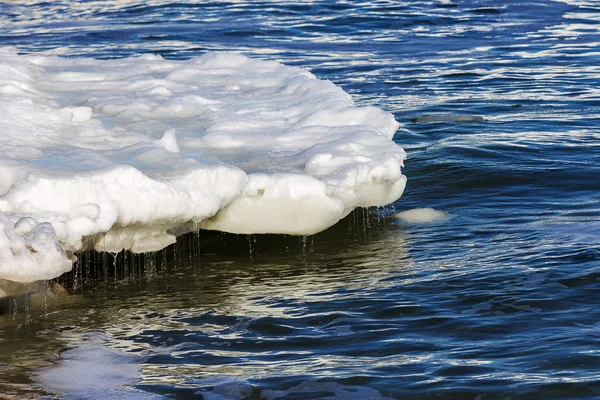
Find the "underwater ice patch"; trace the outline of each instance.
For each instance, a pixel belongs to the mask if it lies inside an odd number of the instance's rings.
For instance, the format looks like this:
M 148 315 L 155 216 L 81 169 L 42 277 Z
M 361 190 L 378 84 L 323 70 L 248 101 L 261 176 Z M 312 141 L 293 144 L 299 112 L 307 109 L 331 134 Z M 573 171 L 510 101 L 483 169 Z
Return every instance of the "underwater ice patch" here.
M 136 390 L 130 387 L 140 381 L 141 363 L 146 359 L 142 356 L 118 352 L 103 345 L 102 336 L 98 335 L 89 335 L 88 340 L 75 344 L 74 348 L 61 353 L 61 361 L 57 366 L 46 369 L 38 373 L 36 379 L 41 383 L 45 390 L 56 393 L 64 399 L 121 399 L 125 400 L 146 399 L 160 399 L 164 397 Z
M 263 390 L 260 395 L 261 399 L 270 400 L 275 400 L 283 398 L 289 395 L 293 395 L 293 398 L 300 398 L 330 400 L 361 400 L 365 399 L 376 400 L 391 400 L 391 398 L 384 397 L 376 390 L 365 387 L 357 386 L 342 385 L 335 382 L 321 382 L 309 380 L 301 383 L 287 390 Z
M 208 386 L 211 388 L 201 390 L 195 393 L 197 395 L 202 395 L 203 399 L 208 400 L 243 400 L 252 396 L 253 392 L 252 386 L 246 381 L 238 378 L 223 376 L 217 376 L 193 382 L 200 386 Z

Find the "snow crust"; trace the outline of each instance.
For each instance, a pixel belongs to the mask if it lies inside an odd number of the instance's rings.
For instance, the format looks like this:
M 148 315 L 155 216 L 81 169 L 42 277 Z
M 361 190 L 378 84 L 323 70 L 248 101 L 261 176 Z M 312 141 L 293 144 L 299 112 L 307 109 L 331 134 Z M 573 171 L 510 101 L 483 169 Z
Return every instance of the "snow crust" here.
M 175 242 L 176 236 L 200 228 L 239 233 L 281 233 L 297 235 L 313 234 L 330 227 L 358 206 L 381 206 L 399 199 L 407 181 L 401 173 L 405 152 L 391 140 L 399 125 L 391 114 L 373 107 L 357 107 L 347 93 L 329 81 L 319 80 L 305 70 L 227 53 L 210 53 L 186 61 L 170 61 L 153 54 L 118 60 L 73 59 L 33 55 L 19 55 L 12 49 L 1 48 L 0 57 L 0 279 L 22 282 L 53 278 L 70 269 L 76 252 L 87 249 L 142 252 L 157 251 Z

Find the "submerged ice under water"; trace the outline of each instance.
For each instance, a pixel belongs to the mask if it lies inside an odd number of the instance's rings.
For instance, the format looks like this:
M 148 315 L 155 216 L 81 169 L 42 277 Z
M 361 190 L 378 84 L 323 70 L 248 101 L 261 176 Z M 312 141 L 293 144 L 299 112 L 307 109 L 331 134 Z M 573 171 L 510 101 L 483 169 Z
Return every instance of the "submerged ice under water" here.
M 86 253 L 61 282 L 72 294 L 65 297 L 55 290 L 17 306 L 19 312 L 0 316 L 0 394 L 11 396 L 53 394 L 66 398 L 86 397 L 69 383 L 74 365 L 89 369 L 88 355 L 98 355 L 107 388 L 128 397 L 320 399 L 381 398 L 507 399 L 599 398 L 600 392 L 598 373 L 600 205 L 596 176 L 600 176 L 598 61 L 600 9 L 595 1 L 434 0 L 419 2 L 305 2 L 283 1 L 178 3 L 118 1 L 88 2 L 13 2 L 0 4 L 0 45 L 14 47 L 22 55 L 6 61 L 45 60 L 69 73 L 87 63 L 117 66 L 131 62 L 184 67 L 207 52 L 232 51 L 249 56 L 257 66 L 278 66 L 283 73 L 314 74 L 307 82 L 330 81 L 351 95 L 357 106 L 387 110 L 403 127 L 392 139 L 406 149 L 408 185 L 402 199 L 386 209 L 358 209 L 330 229 L 305 239 L 286 235 L 234 235 L 203 231 L 190 233 L 158 253 Z M 170 157 L 189 151 L 183 138 L 200 136 L 156 123 L 146 144 Z M 118 114 L 144 113 L 144 104 L 124 110 L 111 101 L 110 114 L 98 122 L 108 129 L 124 124 L 127 132 L 137 132 L 134 122 L 112 124 Z M 253 109 L 235 120 L 266 121 L 271 115 L 265 109 Z M 129 360 L 131 374 L 110 374 L 116 360 Z M 49 168 L 62 159 L 48 154 L 38 168 Z M 72 97 L 44 99 L 72 109 Z M 245 172 L 257 172 L 244 157 L 234 159 Z M 69 114 L 86 120 L 89 111 L 79 108 Z M 126 85 L 100 95 L 119 97 Z M 250 153 L 270 138 L 246 144 Z M 258 162 L 258 168 L 273 167 L 268 156 Z M 223 149 L 211 148 L 222 157 L 237 157 Z M 281 161 L 277 167 L 293 169 L 298 165 Z M 26 219 L 20 229 L 38 225 Z M 76 107 L 99 108 L 109 102 Z M 159 87 L 152 96 L 169 94 Z M 343 98 L 343 91 L 325 85 Z M 203 127 L 215 123 L 206 117 Z

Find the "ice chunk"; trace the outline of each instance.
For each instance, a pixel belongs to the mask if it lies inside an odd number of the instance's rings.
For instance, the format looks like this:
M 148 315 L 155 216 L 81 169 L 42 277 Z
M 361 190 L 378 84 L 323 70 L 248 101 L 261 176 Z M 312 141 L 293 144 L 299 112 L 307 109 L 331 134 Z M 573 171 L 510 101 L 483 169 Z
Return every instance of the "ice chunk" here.
M 33 218 L 27 217 L 20 218 L 15 224 L 12 218 L 0 213 L 0 279 L 24 283 L 53 278 L 71 269 L 72 261 L 59 243 L 52 226 L 48 223 L 39 224 Z M 3 293 L 0 297 L 12 294 Z
M 180 151 L 179 147 L 176 140 L 176 129 L 170 129 L 164 133 L 163 137 L 157 142 L 168 151 L 172 153 L 179 153 Z
M 72 115 L 72 119 L 70 119 L 74 122 L 82 122 L 90 120 L 92 116 L 92 109 L 89 107 L 80 107 L 68 108 L 69 107 L 62 109 L 64 110 L 71 113 Z
M 401 197 L 406 179 L 401 173 L 405 152 L 391 140 L 399 125 L 391 114 L 373 107 L 357 107 L 349 95 L 331 82 L 319 80 L 306 70 L 228 53 L 210 53 L 190 60 L 174 61 L 151 55 L 115 60 L 100 60 L 18 55 L 9 49 L 0 49 L 0 161 L 0 278 L 22 282 L 54 277 L 69 269 L 71 254 L 90 248 L 115 252 L 125 249 L 142 252 L 158 250 L 174 242 L 175 236 L 199 227 L 238 233 L 261 233 L 312 234 L 330 227 L 358 206 L 382 206 Z
M 442 221 L 447 219 L 451 216 L 448 212 L 431 208 L 416 208 L 408 210 L 395 214 L 395 217 L 406 222 L 411 223 L 430 223 Z

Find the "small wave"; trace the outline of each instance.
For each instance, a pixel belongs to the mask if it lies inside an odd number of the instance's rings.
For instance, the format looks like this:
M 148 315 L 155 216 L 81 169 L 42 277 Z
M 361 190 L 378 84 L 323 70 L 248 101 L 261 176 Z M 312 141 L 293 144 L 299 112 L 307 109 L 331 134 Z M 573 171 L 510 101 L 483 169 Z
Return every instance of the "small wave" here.
M 482 116 L 474 115 L 428 115 L 417 118 L 412 121 L 417 124 L 423 123 L 442 122 L 470 123 L 486 121 Z
M 273 400 L 286 397 L 289 395 L 302 395 L 302 398 L 317 398 L 315 395 L 323 399 L 345 399 L 349 400 L 358 399 L 387 400 L 392 400 L 384 397 L 376 390 L 365 387 L 357 386 L 351 386 L 343 385 L 333 382 L 320 382 L 309 380 L 303 382 L 296 386 L 284 391 L 267 390 L 261 391 L 261 398 L 268 400 Z

